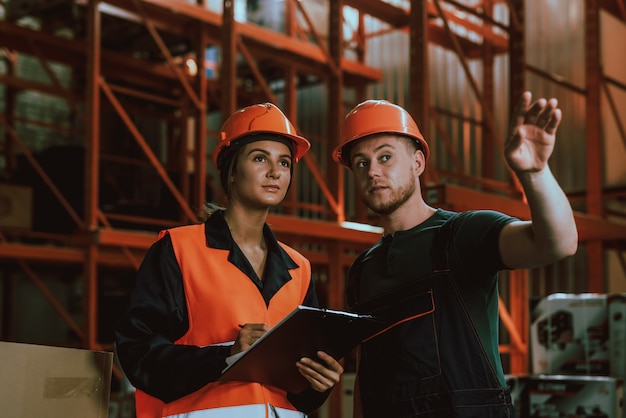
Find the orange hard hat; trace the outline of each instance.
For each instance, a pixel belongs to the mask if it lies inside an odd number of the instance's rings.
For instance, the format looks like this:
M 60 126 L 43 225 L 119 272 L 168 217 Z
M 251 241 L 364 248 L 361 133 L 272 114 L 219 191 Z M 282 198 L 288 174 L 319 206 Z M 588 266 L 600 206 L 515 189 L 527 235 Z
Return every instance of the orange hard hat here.
M 265 133 L 287 138 L 293 143 L 293 158 L 295 163 L 310 149 L 310 142 L 305 138 L 297 134 L 294 126 L 277 106 L 268 102 L 261 104 L 257 104 L 245 107 L 235 112 L 225 121 L 220 130 L 217 140 L 217 144 L 212 155 L 212 159 L 215 166 L 219 171 L 220 168 L 218 163 L 220 154 L 238 139 L 251 135 Z
M 346 116 L 343 123 L 340 136 L 340 143 L 334 150 L 332 156 L 335 161 L 350 168 L 349 150 L 343 150 L 346 146 L 357 140 L 373 134 L 382 133 L 391 133 L 400 134 L 415 139 L 421 147 L 426 160 L 429 155 L 429 147 L 416 123 L 409 113 L 402 107 L 385 100 L 366 100 L 353 108 Z

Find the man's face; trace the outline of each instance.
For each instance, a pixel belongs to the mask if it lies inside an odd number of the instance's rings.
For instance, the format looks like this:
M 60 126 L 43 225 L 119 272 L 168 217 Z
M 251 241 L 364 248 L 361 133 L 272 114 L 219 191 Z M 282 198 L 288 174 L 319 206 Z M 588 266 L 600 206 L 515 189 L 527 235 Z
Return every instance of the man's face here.
M 350 154 L 351 167 L 354 173 L 357 190 L 366 205 L 376 213 L 385 215 L 393 212 L 409 200 L 417 190 L 417 180 L 418 174 L 415 167 L 416 149 L 410 146 L 407 138 L 392 134 L 377 134 L 358 141 L 351 149 Z

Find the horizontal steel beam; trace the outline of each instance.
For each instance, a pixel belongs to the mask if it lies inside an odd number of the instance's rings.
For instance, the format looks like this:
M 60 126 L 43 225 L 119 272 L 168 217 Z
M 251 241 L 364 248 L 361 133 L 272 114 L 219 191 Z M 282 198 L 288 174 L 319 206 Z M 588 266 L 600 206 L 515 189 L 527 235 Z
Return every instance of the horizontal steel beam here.
M 493 209 L 525 220 L 530 219 L 530 212 L 526 203 L 519 199 L 488 193 L 453 185 L 442 185 L 434 188 L 438 195 L 438 203 L 456 210 Z M 600 217 L 579 212 L 574 212 L 580 242 L 595 241 L 607 241 L 626 240 L 626 225 L 617 223 Z

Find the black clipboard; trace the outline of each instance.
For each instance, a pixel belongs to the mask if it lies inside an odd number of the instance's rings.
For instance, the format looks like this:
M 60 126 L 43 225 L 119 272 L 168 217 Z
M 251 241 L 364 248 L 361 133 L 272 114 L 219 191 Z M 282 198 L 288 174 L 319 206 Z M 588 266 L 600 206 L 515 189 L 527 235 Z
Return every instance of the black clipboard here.
M 260 338 L 233 363 L 224 369 L 219 381 L 251 381 L 274 386 L 293 393 L 299 393 L 310 384 L 299 372 L 295 364 L 300 358 L 305 357 L 317 360 L 316 351 L 321 350 L 340 360 L 365 339 L 383 329 L 383 324 L 369 315 L 311 307 L 300 305 Z

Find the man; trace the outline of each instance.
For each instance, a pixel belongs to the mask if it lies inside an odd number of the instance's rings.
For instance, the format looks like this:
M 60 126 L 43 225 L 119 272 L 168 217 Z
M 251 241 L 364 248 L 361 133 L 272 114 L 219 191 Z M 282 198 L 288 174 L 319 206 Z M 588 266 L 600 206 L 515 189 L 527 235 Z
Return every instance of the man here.
M 360 345 L 355 393 L 355 417 L 478 417 L 482 418 L 509 417 L 514 415 L 498 351 L 498 299 L 497 274 L 499 270 L 533 268 L 552 263 L 575 253 L 578 239 L 575 222 L 569 202 L 550 171 L 548 160 L 554 148 L 556 132 L 562 116 L 556 99 L 540 99 L 531 104 L 531 93 L 525 92 L 514 112 L 509 140 L 505 148 L 506 161 L 521 183 L 530 208 L 531 221 L 523 221 L 495 211 L 485 210 L 459 213 L 433 208 L 426 203 L 420 191 L 420 177 L 424 171 L 430 148 L 415 122 L 405 109 L 383 100 L 368 100 L 358 105 L 347 115 L 343 124 L 340 144 L 333 152 L 333 158 L 353 171 L 357 192 L 369 208 L 379 215 L 384 232 L 380 241 L 357 257 L 349 271 L 347 297 L 351 310 L 375 315 L 387 321 L 387 329 Z

